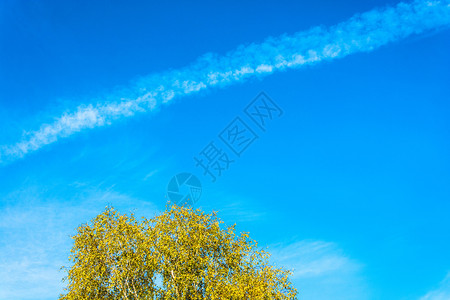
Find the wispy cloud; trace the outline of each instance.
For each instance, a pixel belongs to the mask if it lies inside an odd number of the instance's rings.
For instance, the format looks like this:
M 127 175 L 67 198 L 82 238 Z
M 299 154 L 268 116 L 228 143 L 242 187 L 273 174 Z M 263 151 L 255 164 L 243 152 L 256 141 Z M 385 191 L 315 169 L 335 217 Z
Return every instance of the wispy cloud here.
M 347 257 L 343 255 L 341 250 L 333 243 L 320 241 L 301 241 L 285 246 L 274 246 L 273 255 L 277 259 L 275 260 L 293 271 L 293 277 L 295 278 L 319 276 L 337 271 L 342 272 L 349 272 L 358 271 L 361 266 Z
M 63 292 L 63 284 L 61 280 L 66 274 L 60 270 L 60 266 L 67 265 L 72 241 L 70 237 L 76 233 L 75 228 L 81 224 L 89 221 L 98 214 L 108 205 L 112 205 L 125 213 L 132 207 L 139 207 L 138 215 L 152 216 L 157 210 L 152 203 L 129 197 L 128 195 L 119 193 L 112 190 L 92 190 L 88 188 L 72 194 L 72 196 L 49 196 L 44 187 L 29 187 L 15 191 L 2 199 L 0 215 L 0 299 L 56 299 L 59 294 Z
M 192 64 L 182 69 L 156 74 L 143 78 L 137 83 L 125 89 L 120 93 L 105 95 L 105 99 L 116 99 L 112 102 L 84 105 L 80 106 L 74 111 L 68 112 L 57 118 L 51 123 L 42 125 L 39 130 L 27 132 L 23 139 L 15 144 L 3 146 L 0 151 L 0 162 L 13 161 L 58 140 L 83 130 L 107 125 L 118 119 L 157 109 L 161 104 L 170 102 L 174 99 L 214 87 L 221 87 L 255 77 L 265 76 L 277 71 L 295 68 L 344 57 L 354 53 L 371 51 L 389 43 L 400 40 L 414 34 L 418 34 L 434 29 L 446 27 L 450 24 L 450 0 L 426 1 L 421 0 L 408 3 L 400 3 L 394 7 L 379 9 L 356 15 L 344 22 L 328 28 L 317 27 L 291 35 L 269 38 L 261 43 L 242 46 L 222 56 L 211 54 L 205 55 Z
M 333 300 L 340 299 L 369 299 L 370 292 L 363 275 L 363 265 L 357 261 L 344 254 L 344 251 L 332 242 L 304 240 L 285 245 L 273 245 L 268 248 L 269 253 L 271 253 L 273 262 L 277 265 L 293 271 L 292 280 L 298 290 L 299 290 L 301 298 L 306 300 L 311 299 Z
M 424 296 L 419 299 L 422 300 L 446 300 L 450 299 L 450 272 L 449 272 L 441 283 L 440 283 L 438 288 L 429 292 Z
M 146 175 L 143 179 L 145 181 L 149 179 L 149 178 L 153 176 L 160 171 L 157 169 L 156 169 L 152 171 L 147 174 Z
M 201 200 L 198 204 L 200 209 L 209 212 L 215 211 L 224 222 L 229 225 L 236 224 L 260 222 L 266 220 L 270 212 L 267 211 L 267 207 L 263 205 L 260 201 L 253 199 L 252 197 L 244 196 L 238 193 L 232 193 L 219 190 L 212 191 L 212 190 L 205 188 L 206 193 L 201 195 Z

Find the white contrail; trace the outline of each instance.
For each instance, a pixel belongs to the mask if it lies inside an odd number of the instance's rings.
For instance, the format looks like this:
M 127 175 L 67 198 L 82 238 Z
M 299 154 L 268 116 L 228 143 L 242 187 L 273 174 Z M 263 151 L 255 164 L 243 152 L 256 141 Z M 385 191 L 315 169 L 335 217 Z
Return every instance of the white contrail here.
M 0 162 L 12 161 L 55 141 L 60 138 L 69 136 L 84 129 L 104 126 L 119 118 L 132 116 L 139 112 L 151 111 L 175 98 L 197 92 L 212 87 L 223 86 L 257 76 L 264 76 L 277 71 L 294 68 L 343 57 L 353 53 L 370 51 L 394 41 L 400 40 L 414 34 L 419 34 L 434 29 L 447 28 L 450 24 L 450 0 L 432 1 L 416 1 L 409 3 L 400 3 L 393 7 L 373 10 L 362 14 L 358 14 L 346 21 L 329 28 L 318 27 L 293 34 L 267 39 L 263 43 L 239 47 L 223 56 L 212 54 L 205 55 L 192 64 L 182 69 L 151 75 L 142 79 L 125 91 L 126 98 L 115 95 L 108 95 L 107 99 L 114 98 L 121 101 L 78 106 L 76 111 L 64 114 L 50 124 L 43 124 L 40 129 L 29 133 L 18 143 L 0 147 Z

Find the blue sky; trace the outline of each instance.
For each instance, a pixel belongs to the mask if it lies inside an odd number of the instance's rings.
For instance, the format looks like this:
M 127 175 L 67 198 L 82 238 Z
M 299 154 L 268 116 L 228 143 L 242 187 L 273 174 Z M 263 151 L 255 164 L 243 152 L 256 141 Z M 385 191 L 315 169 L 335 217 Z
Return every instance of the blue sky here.
M 54 299 L 62 290 L 60 266 L 66 264 L 75 228 L 111 205 L 125 213 L 133 211 L 148 218 L 165 210 L 166 188 L 171 177 L 181 172 L 191 172 L 202 181 L 202 196 L 195 206 L 207 211 L 217 210 L 227 224 L 237 223 L 238 230 L 246 231 L 272 254 L 275 263 L 295 270 L 293 280 L 303 299 L 450 299 L 450 158 L 450 103 L 450 58 L 449 1 L 419 2 L 434 12 L 436 5 L 444 11 L 439 22 L 418 10 L 419 23 L 397 24 L 388 13 L 374 13 L 359 19 L 351 16 L 381 7 L 397 5 L 398 1 L 228 1 L 224 2 L 78 1 L 4 1 L 0 2 L 0 244 L 0 299 Z M 238 115 L 260 137 L 238 157 L 228 154 L 236 161 L 213 183 L 195 164 L 194 158 L 212 141 L 221 146 L 218 134 Z M 197 80 L 203 70 L 225 70 L 248 61 L 260 63 L 262 73 L 188 93 L 185 87 L 166 103 L 145 93 L 151 88 L 175 78 Z M 246 106 L 263 90 L 284 111 L 282 116 L 269 122 L 264 133 L 243 113 Z M 274 53 L 294 54 L 293 44 L 302 48 L 305 64 L 267 71 Z M 311 52 L 324 43 L 338 46 L 362 36 L 367 42 L 326 55 L 310 62 Z M 378 16 L 383 20 L 366 32 L 353 24 L 367 23 Z M 106 119 L 89 117 L 100 110 Z M 390 29 L 379 32 L 377 26 Z

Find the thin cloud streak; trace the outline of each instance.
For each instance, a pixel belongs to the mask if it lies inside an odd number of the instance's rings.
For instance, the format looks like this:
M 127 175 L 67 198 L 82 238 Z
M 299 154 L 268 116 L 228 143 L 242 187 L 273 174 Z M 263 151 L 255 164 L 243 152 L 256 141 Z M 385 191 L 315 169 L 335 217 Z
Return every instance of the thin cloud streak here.
M 440 284 L 438 288 L 427 293 L 427 294 L 420 298 L 420 300 L 446 300 L 450 299 L 450 272 L 448 272 L 446 276 L 442 282 Z
M 300 298 L 306 300 L 310 299 L 333 300 L 360 300 L 371 299 L 371 288 L 367 283 L 364 274 L 364 265 L 348 256 L 335 243 L 317 240 L 301 240 L 290 244 L 286 244 L 273 245 L 268 247 L 268 252 L 272 254 L 271 259 L 277 266 L 285 268 L 293 272 L 291 278 L 292 282 L 300 292 Z
M 0 147 L 0 163 L 11 162 L 58 140 L 84 130 L 111 124 L 114 120 L 133 116 L 138 113 L 150 112 L 175 99 L 214 87 L 222 87 L 254 77 L 263 77 L 278 71 L 297 68 L 343 57 L 354 53 L 371 51 L 389 43 L 394 42 L 415 34 L 420 34 L 430 30 L 446 28 L 450 23 L 450 0 L 434 1 L 422 1 L 407 3 L 400 3 L 394 7 L 373 10 L 362 14 L 358 14 L 346 21 L 328 28 L 317 27 L 290 35 L 283 35 L 275 38 L 271 37 L 261 43 L 242 46 L 222 56 L 211 54 L 204 55 L 192 64 L 182 69 L 148 76 L 117 94 L 106 95 L 105 99 L 119 99 L 115 102 L 81 105 L 73 112 L 65 113 L 50 124 L 43 124 L 39 130 L 28 132 L 19 143 Z
M 56 299 L 63 290 L 65 284 L 60 280 L 67 275 L 65 271 L 59 269 L 63 266 L 70 266 L 70 262 L 67 258 L 73 242 L 71 238 L 76 232 L 76 227 L 92 219 L 108 205 L 125 212 L 134 211 L 137 217 L 144 216 L 152 216 L 158 212 L 156 206 L 151 202 L 124 194 L 113 189 L 81 188 L 78 183 L 74 183 L 68 197 L 65 192 L 56 195 L 47 192 L 48 187 L 43 185 L 23 187 L 1 198 L 5 204 L 0 211 L 0 299 L 20 300 L 29 299 L 37 300 Z M 136 206 L 138 210 L 134 210 Z
M 359 272 L 363 266 L 344 255 L 340 249 L 333 243 L 321 241 L 314 241 L 304 240 L 286 246 L 276 245 L 269 247 L 269 252 L 272 253 L 273 259 L 276 263 L 287 268 L 293 272 L 292 279 L 322 276 L 332 274 L 341 274 Z

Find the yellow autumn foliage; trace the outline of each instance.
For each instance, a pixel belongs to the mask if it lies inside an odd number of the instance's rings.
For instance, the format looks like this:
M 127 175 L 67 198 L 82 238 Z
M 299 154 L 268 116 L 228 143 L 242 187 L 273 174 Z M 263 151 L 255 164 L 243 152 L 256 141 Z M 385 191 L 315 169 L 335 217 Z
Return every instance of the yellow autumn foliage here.
M 268 265 L 269 254 L 257 248 L 257 243 L 249 238 L 248 233 L 235 234 L 235 226 L 225 227 L 222 221 L 218 219 L 215 213 L 207 214 L 199 210 L 174 206 L 168 208 L 164 213 L 151 219 L 136 220 L 134 215 L 122 215 L 112 208 L 107 208 L 104 212 L 93 219 L 90 224 L 85 224 L 77 228 L 77 233 L 73 238 L 74 242 L 69 259 L 73 265 L 67 269 L 65 294 L 59 296 L 61 300 L 124 299 L 181 299 L 185 300 L 210 299 L 296 299 L 297 292 L 289 280 L 290 272 Z

